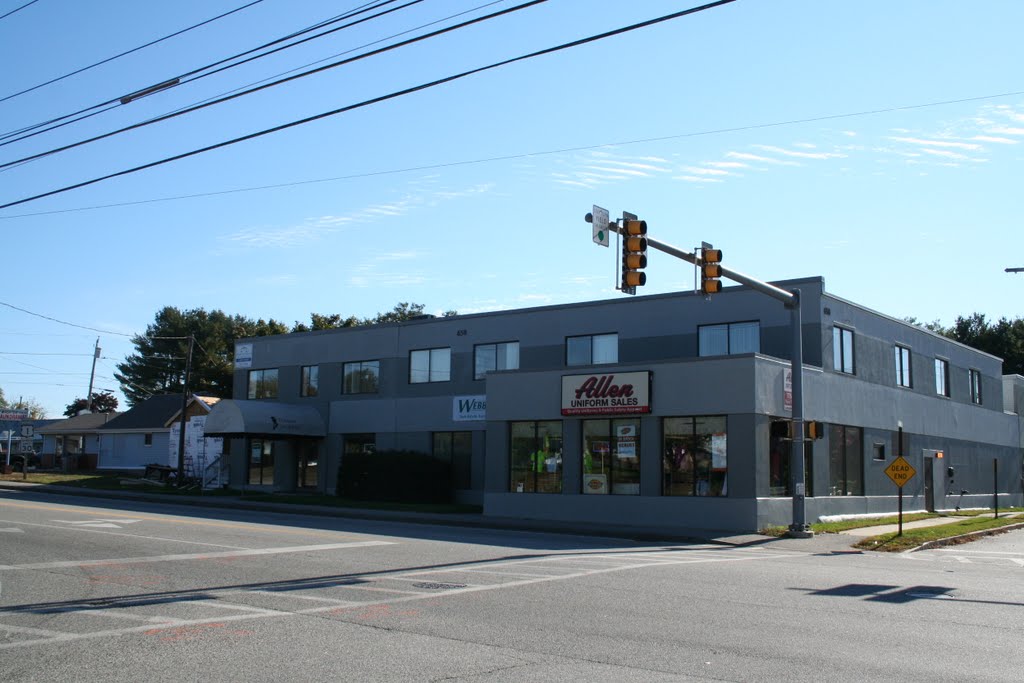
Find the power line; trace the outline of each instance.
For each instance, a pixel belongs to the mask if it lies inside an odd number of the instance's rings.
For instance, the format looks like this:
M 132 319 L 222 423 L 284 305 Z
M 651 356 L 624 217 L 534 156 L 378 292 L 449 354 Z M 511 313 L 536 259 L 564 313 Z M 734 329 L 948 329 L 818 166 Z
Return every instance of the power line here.
M 205 192 L 64 209 L 0 216 L 2 220 L 106 209 L 234 194 L 364 178 L 495 162 L 641 144 L 770 128 L 874 115 L 1024 95 L 1024 90 L 1003 93 L 851 112 L 724 128 L 673 134 L 668 135 L 561 148 L 525 152 L 496 156 L 374 171 L 347 175 Z
M 701 6 L 684 10 L 548 48 L 511 58 L 377 97 L 358 103 L 290 122 L 149 163 L 12 202 L 0 205 L 0 210 L 94 184 L 117 177 L 123 176 L 211 151 L 319 120 L 449 83 L 473 75 L 511 64 L 594 42 L 734 2 L 736 0 L 718 0 Z M 505 13 L 540 3 L 547 0 L 535 0 L 531 2 L 501 12 Z
M 0 135 L 1 146 L 24 140 L 86 119 L 153 93 L 202 78 L 302 43 L 401 9 L 407 5 L 380 13 L 349 24 L 248 59 L 230 64 L 205 75 L 202 72 L 238 59 L 330 24 L 348 19 L 398 1 L 399 0 L 374 0 L 350 11 L 323 21 L 265 44 L 162 81 L 149 87 L 87 107 L 71 113 Z M 424 0 L 414 0 L 408 4 L 417 4 Z
M 96 67 L 107 63 L 180 35 L 248 8 L 259 3 L 264 0 L 254 0 L 247 4 L 206 20 L 131 49 L 52 79 L 7 96 L 0 98 L 0 103 L 4 102 L 19 96 L 47 86 Z
M 34 4 L 39 0 L 31 0 L 31 1 L 4 14 L 0 16 L 0 20 L 4 19 L 14 14 L 19 11 L 28 7 Z
M 547 0 L 532 0 L 524 4 L 477 18 L 433 32 L 314 69 L 210 100 L 93 137 L 8 162 L 0 164 L 0 170 L 5 169 L 44 157 L 49 156 L 124 133 L 168 120 L 206 108 L 325 71 L 450 32 L 506 14 L 549 1 Z M 340 30 L 382 15 L 405 8 L 424 0 L 414 0 L 407 4 L 332 30 Z M 1 143 L 1 147 L 17 140 Z

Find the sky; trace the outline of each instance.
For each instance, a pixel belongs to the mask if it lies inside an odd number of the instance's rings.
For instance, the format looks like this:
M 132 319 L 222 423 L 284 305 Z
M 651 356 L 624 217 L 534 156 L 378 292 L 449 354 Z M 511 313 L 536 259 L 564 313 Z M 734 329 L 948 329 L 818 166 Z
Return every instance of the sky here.
M 94 345 L 100 340 L 93 387 L 121 397 L 114 371 L 162 307 L 201 308 L 294 324 L 315 313 L 370 317 L 403 302 L 422 304 L 427 312 L 471 313 L 617 297 L 617 253 L 594 244 L 584 216 L 597 204 L 617 219 L 626 210 L 647 221 L 651 237 L 688 251 L 705 241 L 723 250 L 723 265 L 764 281 L 822 276 L 828 292 L 892 316 L 946 324 L 977 311 L 992 320 L 1019 317 L 1024 278 L 1004 269 L 1024 266 L 1022 167 L 1024 159 L 1024 4 L 1016 0 L 865 0 L 850 2 L 742 0 L 390 97 L 425 84 L 700 5 L 666 0 L 553 0 L 59 153 L 21 161 L 248 87 L 333 63 L 521 3 L 466 0 L 382 2 L 304 0 L 215 0 L 135 1 L 0 0 L 0 189 L 1 206 L 343 108 L 349 110 L 153 167 L 0 209 L 4 281 L 0 294 L 0 385 L 8 400 L 33 399 L 53 418 L 88 390 Z M 121 104 L 121 98 L 355 10 L 363 22 L 294 47 Z M 693 289 L 693 266 L 659 252 L 651 252 L 644 295 Z M 23 129 L 107 102 L 94 116 L 25 138 Z M 139 50 L 131 50 L 237 9 L 228 15 Z M 105 60 L 110 61 L 22 94 L 17 93 Z

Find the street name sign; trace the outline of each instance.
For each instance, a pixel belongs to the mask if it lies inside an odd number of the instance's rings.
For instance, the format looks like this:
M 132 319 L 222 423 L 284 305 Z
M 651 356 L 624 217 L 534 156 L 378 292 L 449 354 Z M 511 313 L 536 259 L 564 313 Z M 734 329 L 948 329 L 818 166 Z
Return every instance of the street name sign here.
M 884 470 L 886 475 L 899 487 L 901 488 L 911 479 L 916 475 L 916 471 L 911 464 L 900 455 Z

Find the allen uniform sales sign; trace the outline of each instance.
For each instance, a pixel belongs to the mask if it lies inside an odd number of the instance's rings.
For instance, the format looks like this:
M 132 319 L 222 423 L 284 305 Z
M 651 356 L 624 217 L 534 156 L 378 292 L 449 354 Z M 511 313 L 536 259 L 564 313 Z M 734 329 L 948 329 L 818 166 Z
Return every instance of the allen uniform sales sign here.
M 625 372 L 623 373 L 597 373 L 582 375 L 562 376 L 561 415 L 641 414 L 651 412 L 650 401 L 650 392 L 651 372 Z

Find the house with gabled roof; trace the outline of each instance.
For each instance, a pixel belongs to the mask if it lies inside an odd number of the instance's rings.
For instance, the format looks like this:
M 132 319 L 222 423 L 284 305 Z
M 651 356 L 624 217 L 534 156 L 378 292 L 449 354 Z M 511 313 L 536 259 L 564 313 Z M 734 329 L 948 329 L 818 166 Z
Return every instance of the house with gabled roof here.
M 42 444 L 40 453 L 41 465 L 45 468 L 61 466 L 69 470 L 91 470 L 96 468 L 99 449 L 99 429 L 122 414 L 117 412 L 110 413 L 86 413 L 37 428 L 36 433 L 42 435 Z

